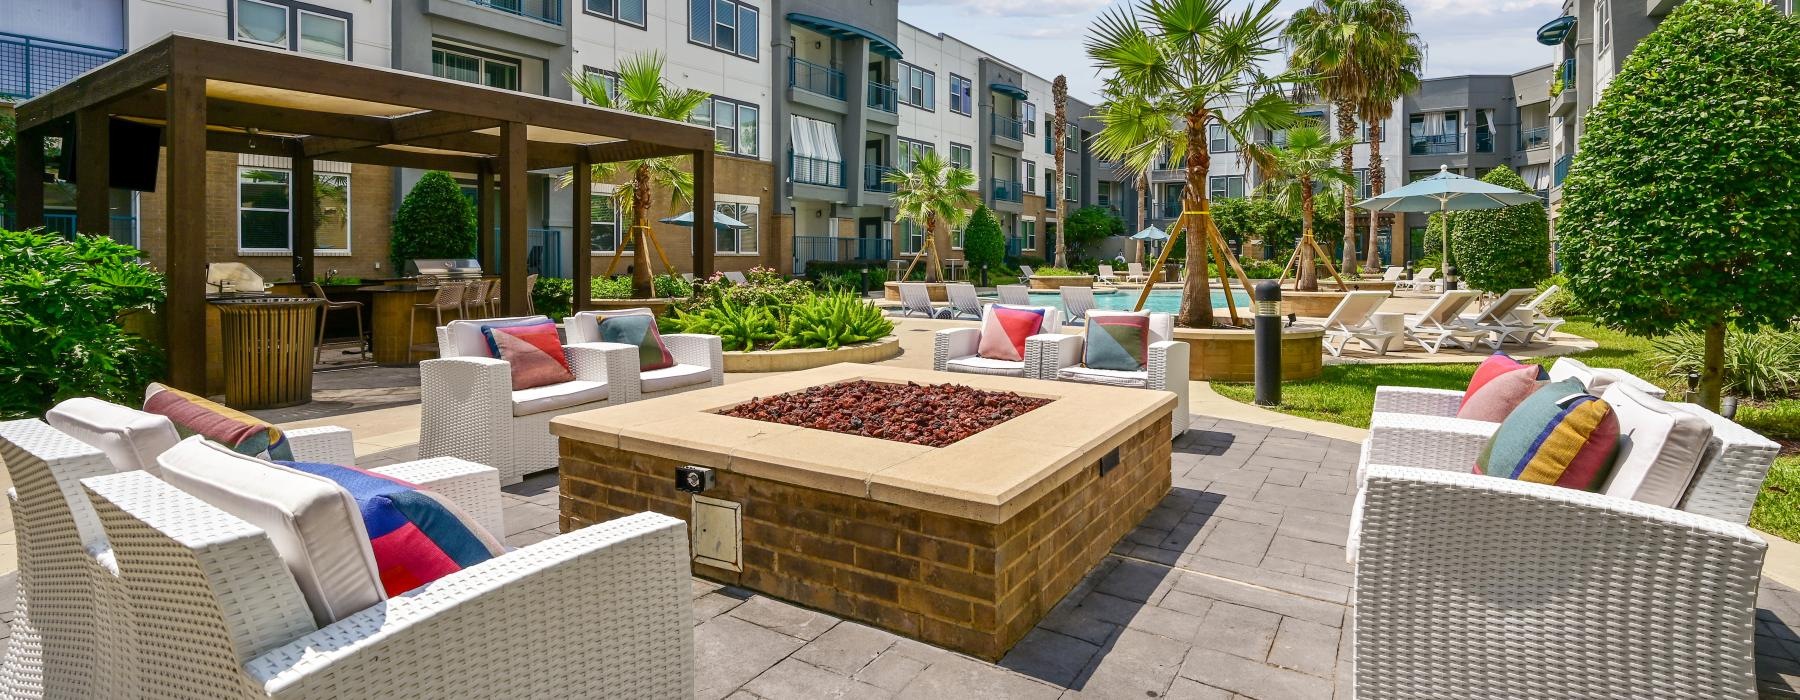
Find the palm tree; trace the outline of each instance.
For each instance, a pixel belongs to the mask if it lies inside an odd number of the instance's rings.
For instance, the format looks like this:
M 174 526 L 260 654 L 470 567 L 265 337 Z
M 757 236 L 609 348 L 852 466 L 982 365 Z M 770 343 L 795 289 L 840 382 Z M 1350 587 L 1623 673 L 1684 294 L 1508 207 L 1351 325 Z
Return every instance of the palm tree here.
M 1104 159 L 1117 161 L 1121 172 L 1132 175 L 1137 182 L 1139 201 L 1139 220 L 1136 225 L 1140 231 L 1149 226 L 1149 175 L 1181 135 L 1176 126 L 1175 116 L 1157 109 L 1157 105 L 1144 95 L 1133 91 L 1129 86 L 1115 79 L 1103 86 L 1103 102 L 1095 111 L 1102 128 L 1095 136 L 1091 147 L 1094 154 Z
M 926 269 L 926 282 L 936 282 L 942 280 L 942 266 L 940 256 L 940 228 L 952 229 L 964 223 L 981 200 L 974 188 L 977 183 L 975 174 L 969 169 L 951 164 L 934 150 L 926 150 L 914 163 L 910 170 L 887 172 L 883 181 L 896 187 L 891 197 L 898 221 L 911 221 L 926 227 L 927 243 L 922 254 L 930 260 Z M 915 257 L 901 279 L 909 277 L 919 258 Z
M 1055 117 L 1052 136 L 1054 140 L 1053 155 L 1057 177 L 1063 182 L 1047 183 L 1047 198 L 1053 198 L 1051 202 L 1062 202 L 1066 188 L 1063 183 L 1067 181 L 1067 175 L 1065 169 L 1067 128 L 1067 81 L 1065 75 L 1058 75 L 1054 80 L 1052 86 L 1052 97 Z M 1066 242 L 1068 237 L 1066 231 L 1062 231 L 1056 238 L 1056 245 L 1054 253 L 1055 265 L 1066 268 L 1068 264 Z
M 1300 291 L 1318 291 L 1318 285 L 1313 234 L 1313 220 L 1316 190 L 1317 186 L 1344 185 L 1355 181 L 1355 176 L 1333 166 L 1333 158 L 1346 143 L 1344 139 L 1333 140 L 1323 128 L 1315 126 L 1303 126 L 1289 130 L 1286 145 L 1271 150 L 1269 166 L 1265 170 L 1269 177 L 1262 186 L 1291 213 L 1297 211 L 1303 223 L 1303 234 L 1295 252 L 1299 265 L 1296 289 Z
M 1410 30 L 1410 13 L 1399 0 L 1369 0 L 1371 22 L 1383 28 L 1379 33 L 1385 46 L 1374 53 L 1379 59 L 1370 62 L 1370 88 L 1364 100 L 1358 103 L 1358 112 L 1364 123 L 1369 124 L 1370 172 L 1371 197 L 1385 192 L 1385 171 L 1381 152 L 1382 124 L 1393 115 L 1393 105 L 1396 100 L 1418 88 L 1423 67 L 1423 47 L 1420 37 Z M 1393 215 L 1371 213 L 1365 267 L 1374 268 L 1380 265 L 1376 244 L 1380 218 Z
M 634 297 L 645 298 L 654 296 L 649 250 L 654 243 L 649 225 L 653 189 L 660 188 L 669 190 L 671 206 L 693 201 L 695 184 L 691 171 L 683 168 L 683 163 L 672 156 L 591 165 L 594 181 L 609 181 L 621 173 L 630 173 L 630 178 L 614 191 L 615 206 L 629 209 L 632 231 L 639 233 L 633 250 L 632 285 Z M 659 53 L 652 52 L 622 59 L 617 68 L 616 91 L 597 75 L 570 71 L 565 77 L 577 94 L 597 106 L 684 122 L 711 96 L 705 92 L 677 87 L 663 79 L 665 61 Z M 567 187 L 573 183 L 572 173 L 561 177 L 561 186 Z M 620 246 L 635 237 L 629 236 L 614 243 Z M 706 234 L 698 234 L 695 241 L 707 241 Z
M 1270 75 L 1262 69 L 1262 61 L 1276 53 L 1280 23 L 1273 17 L 1279 0 L 1268 0 L 1228 16 L 1229 0 L 1141 0 L 1135 9 L 1122 6 L 1111 9 L 1098 20 L 1086 42 L 1087 52 L 1099 67 L 1159 111 L 1179 118 L 1178 137 L 1171 145 L 1173 156 L 1185 160 L 1184 212 L 1206 212 L 1208 207 L 1207 179 L 1211 160 L 1206 144 L 1208 127 L 1219 125 L 1237 140 L 1247 160 L 1261 162 L 1263 149 L 1250 138 L 1256 128 L 1286 128 L 1296 120 L 1293 104 L 1281 96 L 1278 87 L 1293 80 L 1292 74 Z M 1187 274 L 1178 321 L 1188 327 L 1210 327 L 1213 321 L 1210 286 L 1207 275 L 1211 223 L 1201 214 L 1182 218 L 1190 235 L 1187 247 Z M 1247 103 L 1230 115 L 1222 109 L 1248 96 Z M 1230 259 L 1229 249 L 1220 251 L 1221 262 Z M 1122 143 L 1113 152 L 1130 149 L 1132 144 Z

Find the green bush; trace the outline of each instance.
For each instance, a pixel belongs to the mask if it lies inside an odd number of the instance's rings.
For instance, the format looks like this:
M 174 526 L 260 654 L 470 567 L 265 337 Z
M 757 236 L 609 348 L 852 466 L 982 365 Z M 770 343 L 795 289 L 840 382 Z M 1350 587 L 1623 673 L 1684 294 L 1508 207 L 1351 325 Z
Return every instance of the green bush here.
M 1467 287 L 1495 292 L 1535 286 L 1551 274 L 1549 259 L 1550 248 L 1547 215 L 1541 203 L 1533 202 L 1494 210 L 1473 210 L 1452 213 L 1450 219 L 1452 257 Z M 1524 180 L 1507 166 L 1501 165 L 1480 178 L 1485 182 L 1523 191 L 1530 190 Z
M 141 401 L 143 387 L 160 376 L 164 359 L 162 350 L 123 330 L 116 321 L 123 311 L 154 308 L 166 298 L 164 277 L 138 261 L 139 251 L 101 236 L 78 235 L 73 241 L 51 234 L 0 230 L 0 353 L 8 369 L 0 380 L 0 418 L 36 417 L 60 400 L 80 396 L 91 396 L 132 406 Z
M 1067 247 L 1071 258 L 1108 237 L 1126 234 L 1125 221 L 1110 209 L 1093 205 L 1089 205 L 1078 209 L 1069 215 L 1061 232 L 1067 236 Z
M 780 339 L 780 328 L 775 314 L 766 306 L 744 305 L 722 298 L 689 312 L 678 308 L 672 311 L 672 325 L 679 326 L 679 332 L 716 335 L 721 337 L 723 350 L 750 351 Z
M 1050 266 L 1046 267 L 1033 268 L 1036 276 L 1044 277 L 1077 276 L 1088 276 L 1092 273 L 1083 273 L 1073 269 Z
M 880 309 L 850 294 L 830 294 L 816 297 L 793 307 L 789 312 L 779 341 L 774 345 L 774 349 L 795 348 L 824 348 L 835 349 L 843 345 L 852 345 L 870 342 L 887 336 L 893 332 L 893 325 Z
M 720 273 L 694 284 L 692 293 L 682 305 L 691 311 L 722 299 L 741 306 L 756 306 L 783 307 L 808 299 L 814 294 L 812 288 L 808 283 L 798 280 L 785 280 L 776 272 L 770 268 L 757 267 L 745 272 L 746 284 L 734 284 L 728 281 Z
M 403 270 L 406 261 L 421 258 L 470 258 L 476 254 L 476 213 L 473 205 L 450 175 L 441 171 L 427 171 L 406 195 L 396 214 L 390 240 L 390 261 L 396 273 Z
M 609 277 L 605 276 L 597 276 L 592 279 L 591 286 L 591 294 L 594 299 L 627 299 L 632 297 L 632 284 L 631 277 L 627 275 Z
M 547 316 L 553 320 L 566 318 L 572 313 L 574 293 L 573 280 L 565 278 L 553 278 L 539 277 L 531 295 L 534 310 L 537 314 Z
M 1588 315 L 1585 305 L 1569 289 L 1568 277 L 1558 274 L 1550 277 L 1539 283 L 1537 288 L 1540 293 L 1553 285 L 1558 286 L 1559 290 L 1545 298 L 1538 306 L 1537 312 L 1546 316 L 1557 317 Z
M 998 271 L 1003 264 L 1006 251 L 1006 240 L 1002 229 L 990 210 L 984 205 L 979 205 L 971 217 L 964 234 L 963 253 L 970 270 L 978 270 L 985 265 L 992 271 Z
M 1724 390 L 1729 394 L 1760 399 L 1792 395 L 1800 385 L 1800 332 L 1781 332 L 1765 329 L 1755 332 L 1746 332 L 1732 328 L 1726 335 L 1724 359 Z M 1700 371 L 1704 357 L 1703 334 L 1688 330 L 1683 330 L 1652 341 L 1659 370 L 1679 376 Z

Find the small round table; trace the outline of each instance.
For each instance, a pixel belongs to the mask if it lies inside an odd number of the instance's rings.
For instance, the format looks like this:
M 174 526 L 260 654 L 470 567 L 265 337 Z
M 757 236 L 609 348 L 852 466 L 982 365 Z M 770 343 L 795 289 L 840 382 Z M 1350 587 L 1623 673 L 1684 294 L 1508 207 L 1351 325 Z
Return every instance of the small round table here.
M 1395 333 L 1385 341 L 1385 351 L 1391 351 L 1401 350 L 1405 341 L 1404 331 L 1405 327 L 1404 314 L 1395 312 L 1378 312 L 1371 316 L 1372 325 L 1378 331 Z

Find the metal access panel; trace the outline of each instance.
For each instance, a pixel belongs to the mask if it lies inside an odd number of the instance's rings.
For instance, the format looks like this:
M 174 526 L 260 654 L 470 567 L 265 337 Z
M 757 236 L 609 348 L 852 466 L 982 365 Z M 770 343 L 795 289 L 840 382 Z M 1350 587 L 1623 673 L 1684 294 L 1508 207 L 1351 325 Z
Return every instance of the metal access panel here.
M 736 572 L 742 572 L 741 504 L 694 494 L 690 524 L 691 549 L 696 562 Z

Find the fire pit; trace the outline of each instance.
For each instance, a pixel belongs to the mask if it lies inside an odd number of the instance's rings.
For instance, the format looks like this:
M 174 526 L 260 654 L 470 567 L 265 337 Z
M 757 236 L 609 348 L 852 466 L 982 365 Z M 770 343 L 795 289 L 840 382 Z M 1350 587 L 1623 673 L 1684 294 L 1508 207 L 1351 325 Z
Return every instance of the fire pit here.
M 1175 395 L 1138 389 L 975 375 L 950 375 L 888 366 L 842 364 L 757 379 L 554 418 L 550 429 L 561 438 L 561 525 L 564 532 L 646 509 L 689 520 L 694 573 L 983 658 L 999 659 L 1168 493 L 1170 486 L 1169 422 Z

